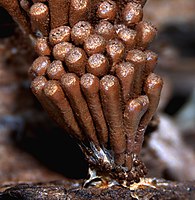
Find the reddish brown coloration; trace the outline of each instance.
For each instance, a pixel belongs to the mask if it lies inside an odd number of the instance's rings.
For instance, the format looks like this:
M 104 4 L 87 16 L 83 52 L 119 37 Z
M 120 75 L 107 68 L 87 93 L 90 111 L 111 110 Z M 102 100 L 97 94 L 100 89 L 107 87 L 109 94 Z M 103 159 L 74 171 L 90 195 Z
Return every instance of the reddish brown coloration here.
M 63 128 L 67 129 L 72 135 L 78 139 L 83 140 L 83 137 L 80 128 L 79 128 L 74 116 L 74 115 L 68 101 L 65 96 L 63 91 L 58 81 L 53 80 L 49 80 L 45 85 L 44 89 L 44 93 L 55 106 L 56 106 L 59 113 L 59 115 L 63 121 Z
M 48 8 L 45 4 L 41 3 L 36 3 L 32 5 L 30 9 L 30 14 L 32 30 L 37 34 L 40 32 L 40 34 L 47 37 L 49 32 L 49 12 Z
M 147 112 L 146 112 L 141 121 L 136 135 L 136 142 L 135 146 L 134 151 L 138 156 L 141 150 L 144 137 L 144 133 L 146 129 L 148 124 L 151 120 L 156 111 L 160 98 L 160 94 L 162 89 L 163 83 L 162 79 L 158 75 L 151 73 L 148 77 L 145 84 L 144 89 L 145 92 L 149 99 L 150 104 L 149 104 Z
M 112 149 L 115 153 L 115 163 L 118 165 L 123 165 L 124 163 L 124 159 L 125 145 L 126 147 L 125 140 L 125 136 L 122 129 L 122 109 L 120 99 L 120 87 L 118 79 L 115 77 L 110 75 L 106 75 L 101 79 L 100 84 L 100 91 L 104 114 L 109 128 L 110 140 L 110 144 Z
M 116 15 L 117 10 L 117 6 L 115 2 L 110 0 L 106 0 L 108 1 L 103 1 L 98 8 L 97 13 L 98 17 L 104 19 L 110 20 L 114 20 Z
M 127 138 L 126 144 L 127 142 L 126 152 L 127 156 L 126 157 L 126 168 L 127 166 L 130 171 L 132 167 L 132 153 L 134 149 L 133 143 L 134 144 L 137 131 L 141 118 L 144 114 L 146 111 L 148 107 L 149 101 L 147 96 L 139 96 L 138 98 L 131 100 L 127 103 L 124 113 L 124 131 Z
M 95 131 L 95 130 L 91 116 L 86 102 L 81 92 L 80 87 L 79 79 L 75 74 L 71 73 L 66 73 L 61 79 L 61 83 L 66 95 L 68 98 L 71 106 L 74 112 L 77 119 L 79 125 L 87 136 L 90 142 L 92 142 L 96 145 L 97 149 L 99 144 Z
M 133 63 L 135 67 L 134 66 L 135 71 L 134 88 L 134 92 L 136 96 L 140 95 L 141 93 L 143 83 L 142 76 L 144 68 L 145 68 L 146 58 L 145 54 L 142 51 L 135 49 L 133 50 L 132 50 L 127 53 L 126 60 Z
M 87 65 L 87 72 L 88 72 L 96 76 L 100 77 L 106 75 L 108 71 L 109 67 L 108 65 L 109 65 L 107 58 L 102 54 L 93 54 L 93 55 L 89 57 Z
M 131 26 L 136 24 L 142 20 L 143 14 L 143 10 L 140 4 L 135 3 L 131 2 L 127 4 L 124 9 L 122 14 L 124 22 L 127 24 L 125 25 Z
M 137 38 L 137 46 L 141 49 L 145 49 L 148 45 L 148 44 L 152 42 L 152 41 L 156 35 L 156 31 L 157 32 L 153 25 L 151 23 L 145 22 L 141 21 L 143 22 L 141 22 L 136 25 L 137 36 L 136 40 Z
M 46 97 L 43 91 L 45 86 L 47 82 L 46 78 L 42 76 L 37 76 L 31 83 L 31 88 L 33 93 L 37 98 L 43 107 L 48 113 L 50 117 L 56 121 L 60 126 L 65 128 L 66 132 L 67 130 L 67 129 L 64 125 L 63 119 L 59 117 L 59 115 L 58 110 L 57 110 L 55 105 Z
M 7 0 L 0 0 L 0 6 L 4 7 L 9 13 L 17 23 L 21 26 L 22 30 L 26 33 L 30 33 L 31 32 L 30 30 L 29 23 L 27 21 L 26 17 L 23 15 L 18 2 L 17 0 L 11 0 L 13 1 Z
M 65 131 L 75 137 L 80 145 L 93 172 L 85 185 L 96 185 L 96 178 L 101 179 L 102 185 L 109 182 L 118 183 L 128 186 L 139 181 L 147 172 L 139 157 L 144 137 L 145 130 L 156 110 L 162 85 L 162 81 L 159 77 L 152 73 L 157 61 L 157 55 L 153 52 L 146 49 L 156 34 L 156 29 L 149 23 L 141 21 L 143 16 L 143 6 L 147 0 L 122 0 L 118 1 L 106 0 L 30 0 L 15 0 L 11 2 L 0 0 L 0 2 L 25 30 L 28 30 L 26 18 L 31 21 L 32 29 L 30 37 L 35 45 L 35 49 L 39 57 L 33 63 L 29 71 L 32 79 L 32 91 L 49 114 Z
M 42 3 L 48 1 L 46 0 L 31 0 L 35 3 L 41 2 Z
M 106 43 L 104 38 L 101 36 L 97 34 L 92 34 L 94 35 L 90 35 L 87 39 L 84 44 L 84 48 L 88 55 L 91 55 L 96 53 L 100 53 L 104 52 Z
M 30 4 L 29 0 L 20 0 L 20 5 L 25 12 L 27 12 L 28 15 L 29 13 L 31 4 Z
M 31 86 L 32 91 L 39 101 L 43 107 L 48 113 L 51 118 L 55 120 L 60 127 L 64 128 L 65 131 L 70 132 L 70 130 L 67 125 L 67 124 L 62 117 L 60 112 L 59 111 L 58 107 L 50 101 L 50 99 L 45 95 L 44 88 L 46 86 L 47 82 L 46 78 L 42 76 L 38 76 L 32 81 Z
M 52 53 L 51 52 L 48 42 L 48 38 L 44 37 L 43 38 L 39 38 L 36 40 L 35 47 L 35 52 L 39 55 L 44 56 L 48 56 Z
M 134 74 L 134 65 L 128 62 L 121 62 L 123 63 L 119 63 L 116 67 L 116 74 L 119 79 L 122 90 L 122 92 L 123 100 L 124 104 L 131 98 L 133 86 Z
M 54 80 L 52 79 L 59 80 L 60 80 L 62 76 L 66 73 L 63 66 L 62 62 L 59 60 L 54 60 L 47 69 L 47 74 L 48 78 Z
M 73 72 L 77 74 L 79 76 L 83 75 L 85 72 L 85 68 L 87 60 L 86 54 L 85 53 L 83 49 L 76 47 L 74 48 L 73 48 L 68 52 L 66 58 L 65 56 L 65 61 L 68 68 L 69 72 Z
M 47 82 L 47 79 L 46 78 L 42 76 L 39 76 L 35 78 L 31 83 L 31 88 L 34 94 L 39 98 L 41 98 L 43 90 L 44 87 Z
M 62 42 L 57 44 L 53 47 L 53 55 L 55 59 L 59 60 L 64 61 L 66 56 L 69 52 L 70 50 L 74 48 L 72 44 L 73 43 L 66 42 Z
M 136 36 L 137 32 L 135 30 L 127 28 L 123 28 L 123 29 L 119 31 L 118 36 L 118 38 L 122 40 L 125 44 L 128 50 L 129 49 L 133 49 L 135 47 L 136 43 Z
M 111 23 L 106 20 L 101 20 L 99 24 L 95 26 L 97 27 L 95 29 L 97 33 L 105 38 L 105 40 L 113 39 L 115 36 L 115 31 L 114 27 Z
M 120 31 L 127 28 L 128 27 L 124 24 L 116 24 L 114 25 L 115 31 L 118 35 Z
M 90 4 L 90 0 L 71 0 L 69 14 L 69 23 L 72 28 L 77 22 L 84 20 L 84 21 L 88 19 L 88 15 Z
M 44 102 L 43 89 L 46 83 L 47 83 L 47 79 L 46 78 L 42 76 L 39 76 L 35 78 L 31 83 L 31 87 L 32 91 L 34 94 L 38 99 L 41 104 L 44 104 Z
M 144 52 L 146 56 L 146 60 L 145 71 L 148 76 L 149 74 L 149 73 L 153 72 L 157 63 L 158 59 L 158 55 L 154 52 L 150 50 L 147 50 Z
M 93 33 L 93 28 L 89 22 L 85 21 L 80 21 L 74 25 L 71 31 L 71 38 L 73 42 L 77 45 L 83 44 L 85 40 L 89 37 L 89 35 Z
M 113 65 L 120 61 L 121 60 L 122 60 L 124 54 L 125 48 L 122 42 L 117 39 L 113 39 L 115 40 L 110 40 L 107 45 L 106 48 L 107 53 L 110 58 L 112 63 L 113 63 Z
M 42 76 L 46 74 L 46 71 L 50 64 L 50 60 L 49 57 L 45 56 L 41 56 L 37 58 L 33 63 L 29 70 L 29 73 L 32 79 L 33 79 L 37 76 Z
M 142 5 L 142 8 L 144 6 L 147 1 L 148 0 L 133 0 L 133 2 L 137 3 Z
M 99 96 L 99 79 L 93 75 L 91 74 L 86 74 L 81 77 L 80 85 L 81 83 L 81 88 L 85 96 L 90 112 L 92 116 L 97 133 L 97 135 L 100 144 L 105 146 L 106 148 L 108 141 L 108 132 L 106 123 L 104 117 L 103 113 Z
M 71 30 L 69 26 L 62 26 L 55 28 L 51 30 L 49 36 L 49 40 L 52 46 L 53 46 L 59 43 L 64 42 L 68 42 L 70 39 L 70 32 Z
M 50 12 L 50 25 L 51 29 L 55 28 L 68 24 L 69 4 L 69 0 L 48 0 L 49 4 Z

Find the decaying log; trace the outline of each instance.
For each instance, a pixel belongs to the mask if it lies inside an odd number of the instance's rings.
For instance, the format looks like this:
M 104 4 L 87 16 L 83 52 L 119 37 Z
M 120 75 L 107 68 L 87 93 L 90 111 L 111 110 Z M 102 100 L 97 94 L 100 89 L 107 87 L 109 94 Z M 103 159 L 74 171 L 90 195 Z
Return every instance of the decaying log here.
M 70 181 L 70 180 L 46 183 L 19 183 L 21 184 L 13 183 L 9 184 L 0 186 L 0 199 L 21 200 L 49 200 L 55 200 L 59 199 L 68 200 L 98 200 L 107 200 L 109 199 L 116 200 L 120 199 L 125 200 L 137 199 L 142 200 L 146 199 L 171 200 L 175 199 L 180 200 L 189 200 L 195 198 L 195 182 L 186 182 L 180 183 L 167 181 L 162 179 L 154 179 L 149 181 L 153 183 L 152 187 L 148 185 L 140 186 L 136 189 L 133 190 L 133 187 L 131 190 L 127 188 L 119 186 L 114 186 L 107 188 L 98 189 L 94 187 L 90 188 L 83 188 L 80 181 Z

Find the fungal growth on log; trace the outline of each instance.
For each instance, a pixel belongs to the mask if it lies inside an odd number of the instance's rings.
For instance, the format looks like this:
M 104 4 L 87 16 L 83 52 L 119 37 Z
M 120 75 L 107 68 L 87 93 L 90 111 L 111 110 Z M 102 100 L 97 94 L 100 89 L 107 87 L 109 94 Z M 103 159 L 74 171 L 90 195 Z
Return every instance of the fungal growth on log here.
M 140 157 L 145 131 L 157 108 L 163 83 L 161 77 L 153 73 L 157 60 L 157 54 L 147 49 L 156 34 L 156 30 L 152 24 L 143 20 L 143 7 L 147 1 L 141 0 L 11 0 L 0 0 L 0 5 L 4 7 L 22 28 L 24 32 L 30 36 L 38 56 L 29 69 L 29 73 L 32 80 L 31 87 L 32 91 L 52 119 L 77 141 L 88 161 L 90 178 L 84 183 L 86 187 L 91 185 L 120 184 L 127 187 L 140 181 L 146 175 L 147 170 Z

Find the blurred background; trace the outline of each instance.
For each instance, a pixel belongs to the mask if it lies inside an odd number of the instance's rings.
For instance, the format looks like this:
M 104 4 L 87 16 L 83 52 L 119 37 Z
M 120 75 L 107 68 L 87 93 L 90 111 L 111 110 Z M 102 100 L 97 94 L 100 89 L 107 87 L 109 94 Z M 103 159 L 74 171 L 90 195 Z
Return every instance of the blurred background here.
M 57 180 L 67 178 L 81 179 L 87 177 L 87 165 L 81 152 L 76 143 L 51 121 L 31 92 L 29 87 L 30 83 L 28 76 L 28 69 L 32 62 L 36 57 L 31 46 L 29 39 L 22 34 L 18 27 L 6 11 L 0 7 L 0 184 L 12 181 L 20 182 L 47 181 Z M 142 156 L 149 170 L 148 176 L 178 181 L 195 180 L 195 68 L 195 0 L 149 0 L 144 8 L 145 12 L 144 17 L 146 21 L 151 21 L 158 29 L 158 34 L 155 40 L 150 47 L 153 51 L 157 52 L 159 56 L 158 65 L 155 71 L 163 77 L 164 81 L 164 86 L 158 112 L 150 127 L 154 127 L 156 122 L 160 121 L 157 129 L 147 131 Z

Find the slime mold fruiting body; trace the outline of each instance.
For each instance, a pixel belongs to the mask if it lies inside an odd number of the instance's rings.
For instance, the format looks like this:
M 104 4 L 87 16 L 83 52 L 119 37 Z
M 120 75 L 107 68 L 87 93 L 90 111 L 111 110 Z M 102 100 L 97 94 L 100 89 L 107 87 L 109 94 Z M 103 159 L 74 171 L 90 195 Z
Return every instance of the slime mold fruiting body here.
M 156 35 L 156 29 L 149 23 L 142 20 L 145 1 L 137 0 L 121 0 L 117 1 L 107 0 L 103 1 L 95 0 L 33 0 L 14 0 L 11 5 L 8 1 L 0 0 L 0 5 L 4 6 L 30 37 L 34 43 L 35 49 L 39 57 L 35 60 L 29 70 L 29 74 L 32 79 L 31 87 L 34 94 L 48 113 L 66 132 L 76 139 L 84 153 L 89 164 L 91 177 L 85 185 L 91 184 L 98 179 L 112 183 L 119 183 L 127 186 L 139 181 L 148 172 L 139 157 L 144 139 L 144 133 L 158 106 L 162 84 L 162 79 L 157 75 L 153 73 L 157 60 L 157 55 L 146 48 Z

